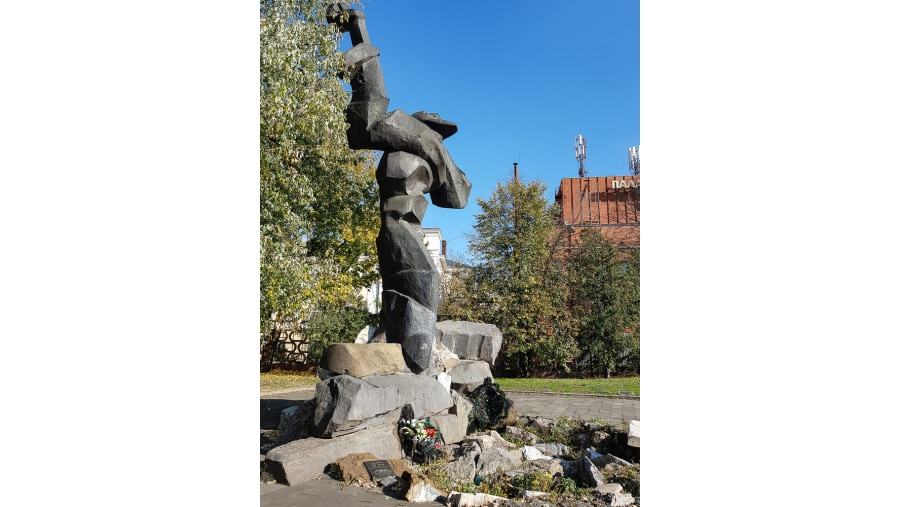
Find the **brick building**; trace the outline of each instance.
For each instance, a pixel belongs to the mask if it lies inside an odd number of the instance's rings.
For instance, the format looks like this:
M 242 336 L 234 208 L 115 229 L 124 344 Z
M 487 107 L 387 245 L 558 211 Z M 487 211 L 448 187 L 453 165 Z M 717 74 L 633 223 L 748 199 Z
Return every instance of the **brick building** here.
M 588 228 L 597 228 L 604 236 L 624 247 L 635 247 L 640 245 L 640 178 L 637 174 L 626 176 L 611 176 L 563 178 L 554 198 L 561 209 L 562 226 L 567 228 L 570 243 L 577 243 L 580 232 Z

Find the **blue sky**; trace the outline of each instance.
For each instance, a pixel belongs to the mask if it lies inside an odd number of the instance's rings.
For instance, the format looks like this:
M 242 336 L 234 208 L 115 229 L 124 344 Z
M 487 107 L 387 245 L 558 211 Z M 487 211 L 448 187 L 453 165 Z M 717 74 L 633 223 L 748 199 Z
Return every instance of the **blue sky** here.
M 581 133 L 587 140 L 586 170 L 589 176 L 629 174 L 627 147 L 640 144 L 639 1 L 619 0 L 580 4 L 527 1 L 486 1 L 429 2 L 406 0 L 374 0 L 363 3 L 372 44 L 379 48 L 383 73 L 391 110 L 435 112 L 459 125 L 459 132 L 444 142 L 453 158 L 474 184 L 468 206 L 460 211 L 429 206 L 422 226 L 440 228 L 452 255 L 466 256 L 468 234 L 479 209 L 475 198 L 487 199 L 498 184 L 512 177 L 514 162 L 518 162 L 520 179 L 540 180 L 548 186 L 546 196 L 550 201 L 562 178 L 579 175 L 573 140 Z M 345 36 L 342 49 L 350 48 L 349 36 Z

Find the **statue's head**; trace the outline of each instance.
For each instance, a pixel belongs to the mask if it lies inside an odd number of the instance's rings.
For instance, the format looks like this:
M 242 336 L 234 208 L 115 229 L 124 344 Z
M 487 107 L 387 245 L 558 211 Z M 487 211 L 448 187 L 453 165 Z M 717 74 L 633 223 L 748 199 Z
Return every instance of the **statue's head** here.
M 457 132 L 458 128 L 457 124 L 441 118 L 439 114 L 420 111 L 410 115 L 414 118 L 422 122 L 432 130 L 438 134 L 444 139 L 448 138 Z

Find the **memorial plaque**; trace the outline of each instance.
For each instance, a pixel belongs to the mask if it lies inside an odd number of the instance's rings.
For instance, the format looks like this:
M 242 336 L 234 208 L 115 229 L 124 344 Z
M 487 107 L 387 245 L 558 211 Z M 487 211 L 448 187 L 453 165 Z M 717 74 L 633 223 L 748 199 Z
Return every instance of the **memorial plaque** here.
M 377 481 L 386 477 L 392 477 L 396 475 L 394 471 L 387 460 L 378 460 L 374 461 L 368 461 L 363 463 L 373 480 Z

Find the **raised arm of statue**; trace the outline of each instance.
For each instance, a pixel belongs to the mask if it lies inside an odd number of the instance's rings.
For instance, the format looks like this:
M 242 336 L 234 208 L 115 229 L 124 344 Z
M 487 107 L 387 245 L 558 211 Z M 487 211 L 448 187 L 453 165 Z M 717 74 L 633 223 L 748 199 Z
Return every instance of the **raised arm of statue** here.
M 351 36 L 352 47 L 345 55 L 347 67 L 345 78 L 349 81 L 352 90 L 351 101 L 346 110 L 346 117 L 348 124 L 348 144 L 353 149 L 369 149 L 386 151 L 404 151 L 425 159 L 433 171 L 433 184 L 430 190 L 432 203 L 440 207 L 453 208 L 462 208 L 466 206 L 471 184 L 466 176 L 454 163 L 442 141 L 457 131 L 455 124 L 442 119 L 436 114 L 420 112 L 412 116 L 399 109 L 387 113 L 388 104 L 382 71 L 380 66 L 378 49 L 371 44 L 365 23 L 364 13 L 345 4 L 333 4 L 328 9 L 327 20 Z

